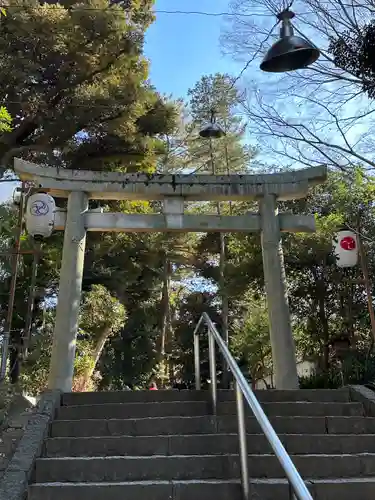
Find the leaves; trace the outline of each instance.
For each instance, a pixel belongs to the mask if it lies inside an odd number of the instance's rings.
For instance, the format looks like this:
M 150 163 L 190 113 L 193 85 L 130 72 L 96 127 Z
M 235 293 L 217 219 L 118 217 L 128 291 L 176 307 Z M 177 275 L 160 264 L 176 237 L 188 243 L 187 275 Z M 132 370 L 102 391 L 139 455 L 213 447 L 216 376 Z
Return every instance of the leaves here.
M 5 107 L 4 106 L 0 106 L 0 133 L 6 132 L 10 132 L 12 129 L 12 125 L 11 127 L 12 122 L 12 118 Z
M 42 4 L 28 0 L 7 7 L 7 17 L 2 19 L 2 36 L 0 42 L 0 101 L 6 106 L 13 119 L 13 130 L 11 136 L 1 135 L 6 129 L 0 130 L 0 158 L 8 165 L 14 153 L 38 161 L 48 160 L 52 164 L 78 168 L 93 168 L 112 169 L 115 162 L 120 169 L 155 169 L 156 155 L 162 144 L 157 136 L 173 127 L 175 118 L 174 107 L 166 103 L 146 80 L 148 75 L 148 65 L 142 54 L 144 32 L 153 19 L 152 0 L 131 3 L 126 9 L 107 0 L 87 0 L 69 5 L 46 3 Z
M 81 335 L 87 336 L 94 345 L 104 332 L 108 332 L 107 336 L 115 334 L 123 327 L 126 320 L 126 315 L 124 306 L 114 297 L 109 292 L 103 285 L 93 285 L 90 291 L 85 294 L 83 300 L 80 313 L 80 323 Z

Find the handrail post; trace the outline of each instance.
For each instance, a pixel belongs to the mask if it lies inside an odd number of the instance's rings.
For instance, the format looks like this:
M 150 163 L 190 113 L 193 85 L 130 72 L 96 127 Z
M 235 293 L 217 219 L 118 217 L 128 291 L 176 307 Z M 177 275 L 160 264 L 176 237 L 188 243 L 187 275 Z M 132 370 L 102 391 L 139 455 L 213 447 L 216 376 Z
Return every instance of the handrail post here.
M 244 405 L 243 395 L 240 387 L 237 381 L 235 384 L 237 413 L 238 425 L 239 449 L 240 460 L 241 474 L 241 481 L 243 497 L 243 500 L 249 500 L 250 496 L 249 485 L 248 460 L 247 445 L 247 440 L 246 423 Z
M 217 415 L 217 378 L 216 363 L 215 340 L 211 331 L 209 327 L 208 328 L 209 352 L 210 375 L 211 383 L 212 410 L 213 415 Z
M 197 391 L 201 390 L 201 384 L 200 363 L 200 344 L 199 331 L 194 332 L 194 358 L 195 380 L 195 388 Z

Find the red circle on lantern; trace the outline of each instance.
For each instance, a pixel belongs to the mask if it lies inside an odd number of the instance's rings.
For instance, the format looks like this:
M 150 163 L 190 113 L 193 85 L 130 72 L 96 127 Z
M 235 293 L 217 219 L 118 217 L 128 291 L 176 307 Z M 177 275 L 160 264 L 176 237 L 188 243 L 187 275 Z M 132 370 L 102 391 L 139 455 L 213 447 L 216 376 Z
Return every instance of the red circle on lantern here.
M 356 242 L 354 238 L 350 236 L 345 236 L 347 237 L 342 238 L 340 242 L 340 247 L 345 250 L 351 251 L 356 249 Z

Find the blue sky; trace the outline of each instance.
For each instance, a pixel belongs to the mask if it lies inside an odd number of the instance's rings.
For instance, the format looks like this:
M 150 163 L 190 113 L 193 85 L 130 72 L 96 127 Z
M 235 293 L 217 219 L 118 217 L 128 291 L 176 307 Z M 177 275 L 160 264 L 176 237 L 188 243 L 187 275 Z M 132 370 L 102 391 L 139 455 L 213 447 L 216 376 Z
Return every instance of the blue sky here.
M 220 72 L 237 74 L 241 68 L 229 58 L 222 57 L 219 41 L 220 32 L 223 21 L 223 17 L 214 17 L 194 15 L 156 13 L 157 20 L 149 29 L 146 35 L 145 54 L 150 61 L 150 79 L 160 93 L 171 94 L 175 97 L 185 97 L 189 88 L 193 87 L 202 75 Z M 228 12 L 229 0 L 156 0 L 155 11 L 162 10 L 173 11 L 180 10 L 187 11 Z M 0 202 L 12 195 L 14 184 L 0 182 Z
M 145 52 L 151 63 L 150 72 L 151 81 L 159 91 L 172 94 L 176 97 L 183 97 L 202 75 L 219 72 L 224 73 L 238 73 L 241 68 L 229 58 L 222 56 L 219 43 L 220 32 L 223 21 L 222 17 L 215 17 L 192 15 L 165 14 L 157 13 L 157 20 L 150 28 L 147 34 Z M 229 11 L 229 0 L 156 0 L 155 10 L 168 10 L 201 11 L 217 13 Z

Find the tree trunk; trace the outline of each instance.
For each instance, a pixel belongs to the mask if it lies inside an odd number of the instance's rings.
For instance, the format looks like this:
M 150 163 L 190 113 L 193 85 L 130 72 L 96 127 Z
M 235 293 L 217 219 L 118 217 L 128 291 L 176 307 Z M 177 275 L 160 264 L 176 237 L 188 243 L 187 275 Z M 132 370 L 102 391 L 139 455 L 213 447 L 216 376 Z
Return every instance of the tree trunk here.
M 226 288 L 225 269 L 226 261 L 226 247 L 225 234 L 220 232 L 220 261 L 219 268 L 220 266 L 219 285 L 221 298 L 222 308 L 222 335 L 225 342 L 229 347 L 229 332 L 228 325 L 229 307 L 229 303 L 228 296 Z M 229 368 L 226 363 L 224 363 L 223 386 L 225 388 L 229 388 L 229 378 L 230 380 Z
M 164 377 L 166 376 L 165 369 L 165 361 L 166 347 L 168 339 L 168 333 L 170 329 L 170 285 L 172 270 L 172 265 L 165 251 L 163 262 L 163 285 L 161 301 L 162 316 L 161 333 L 160 351 L 159 362 L 162 369 L 162 374 L 163 378 L 161 382 L 164 386 Z
M 329 326 L 326 314 L 325 305 L 324 282 L 317 283 L 318 295 L 318 312 L 320 321 L 322 326 L 323 338 L 323 369 L 326 373 L 329 369 Z

